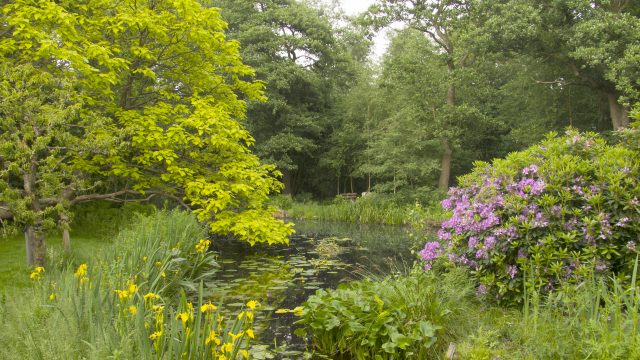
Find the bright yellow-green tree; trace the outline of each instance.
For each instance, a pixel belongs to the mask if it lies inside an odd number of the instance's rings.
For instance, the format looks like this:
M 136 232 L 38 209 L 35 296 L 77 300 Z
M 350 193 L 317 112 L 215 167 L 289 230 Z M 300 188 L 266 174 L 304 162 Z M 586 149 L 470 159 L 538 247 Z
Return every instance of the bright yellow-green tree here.
M 202 8 L 196 0 L 137 1 L 133 0 L 16 0 L 2 7 L 0 42 L 0 219 L 16 228 L 24 228 L 32 262 L 44 264 L 44 234 L 47 228 L 58 226 L 67 227 L 70 206 L 80 202 L 104 199 L 167 197 L 193 210 L 200 220 L 208 222 L 213 233 L 234 235 L 247 242 L 284 242 L 291 229 L 289 225 L 274 219 L 263 203 L 269 194 L 281 190 L 279 175 L 273 166 L 263 164 L 249 149 L 254 140 L 239 122 L 245 115 L 245 99 L 263 99 L 263 84 L 252 80 L 254 71 L 243 63 L 239 55 L 239 43 L 225 39 L 226 23 L 220 18 L 218 10 Z

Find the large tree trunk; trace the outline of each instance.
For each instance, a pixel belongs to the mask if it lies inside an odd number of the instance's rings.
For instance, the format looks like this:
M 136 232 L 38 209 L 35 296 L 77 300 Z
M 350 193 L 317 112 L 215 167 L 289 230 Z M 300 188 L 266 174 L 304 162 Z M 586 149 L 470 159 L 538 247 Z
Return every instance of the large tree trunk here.
M 450 146 L 447 140 L 443 140 L 442 145 L 441 171 L 438 185 L 438 189 L 442 191 L 447 191 L 449 186 L 451 167 L 452 155 L 452 151 Z
M 608 97 L 610 112 L 613 128 L 614 130 L 618 130 L 624 128 L 628 126 L 630 121 L 629 116 L 628 110 L 622 105 L 618 102 L 619 94 L 613 93 L 607 93 Z
M 290 171 L 288 170 L 282 170 L 283 175 L 282 180 L 284 187 L 282 194 L 292 195 L 292 183 L 291 179 L 292 175 Z
M 442 143 L 441 171 L 438 185 L 438 189 L 442 191 L 447 191 L 449 186 L 451 170 L 452 154 L 452 150 L 448 140 L 443 138 Z M 455 87 L 452 83 L 449 87 L 447 91 L 447 107 L 452 110 L 454 109 L 455 105 L 456 94 Z M 451 65 L 449 71 L 452 72 L 454 67 Z
M 45 239 L 44 234 L 39 223 L 35 225 L 29 225 L 25 234 L 26 235 L 27 249 L 27 259 L 29 263 L 28 266 L 45 266 L 46 252 Z

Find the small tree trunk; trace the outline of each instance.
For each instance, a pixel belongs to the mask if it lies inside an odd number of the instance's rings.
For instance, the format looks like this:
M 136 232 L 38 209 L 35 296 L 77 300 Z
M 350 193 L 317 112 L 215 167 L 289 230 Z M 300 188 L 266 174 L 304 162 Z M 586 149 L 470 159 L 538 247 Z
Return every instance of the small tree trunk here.
M 613 128 L 614 130 L 618 130 L 627 127 L 629 124 L 629 114 L 627 109 L 622 105 L 618 102 L 619 94 L 613 93 L 609 93 L 608 96 L 610 112 Z
M 29 233 L 33 231 L 33 227 L 27 227 L 24 232 L 25 242 L 26 255 L 27 265 L 31 267 L 34 263 L 33 251 L 31 239 L 34 237 Z
M 340 193 L 340 176 L 338 176 L 337 179 L 337 192 L 336 196 L 338 196 Z
M 442 144 L 442 148 L 441 171 L 439 180 L 438 185 L 438 189 L 442 191 L 447 191 L 449 184 L 450 180 L 450 176 L 452 155 L 452 151 L 447 140 L 443 140 Z
M 65 253 L 70 253 L 71 251 L 71 243 L 69 229 L 69 219 L 67 215 L 63 213 L 64 214 L 60 214 L 60 224 L 62 228 L 62 236 L 63 246 Z

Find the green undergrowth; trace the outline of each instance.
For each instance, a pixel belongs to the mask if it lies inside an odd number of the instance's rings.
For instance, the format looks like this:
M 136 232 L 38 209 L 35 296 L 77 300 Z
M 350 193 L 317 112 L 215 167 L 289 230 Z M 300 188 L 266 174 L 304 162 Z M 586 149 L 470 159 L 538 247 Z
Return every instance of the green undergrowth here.
M 640 359 L 640 291 L 632 284 L 637 282 L 637 264 L 629 276 L 633 281 L 624 283 L 616 278 L 595 274 L 579 284 L 570 284 L 547 294 L 541 292 L 527 293 L 522 307 L 506 307 L 475 296 L 470 276 L 458 269 L 448 273 L 413 271 L 408 275 L 360 281 L 345 285 L 336 290 L 320 290 L 305 303 L 300 322 L 311 336 L 312 344 L 318 358 L 337 359 L 403 359 L 408 358 L 449 359 L 452 351 L 455 359 L 489 360 L 498 358 L 511 359 Z
M 416 270 L 411 275 L 391 277 L 380 280 L 366 280 L 342 286 L 335 290 L 320 290 L 306 302 L 300 321 L 312 335 L 314 347 L 322 355 L 332 359 L 403 359 L 410 358 L 425 359 L 434 358 L 445 351 L 449 343 L 462 336 L 464 330 L 470 328 L 470 310 L 479 307 L 473 296 L 473 286 L 462 272 L 450 273 L 438 278 L 431 273 Z

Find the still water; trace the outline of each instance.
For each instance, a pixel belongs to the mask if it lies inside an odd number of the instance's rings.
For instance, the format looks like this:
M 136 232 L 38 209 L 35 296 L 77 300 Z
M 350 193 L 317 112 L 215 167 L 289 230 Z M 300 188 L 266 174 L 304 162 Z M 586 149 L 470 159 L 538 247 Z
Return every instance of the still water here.
M 262 305 L 257 317 L 255 326 L 258 333 L 259 351 L 253 354 L 253 358 L 297 359 L 306 348 L 305 339 L 292 334 L 300 326 L 295 324 L 296 318 L 293 314 L 276 314 L 275 310 L 283 308 L 292 309 L 300 305 L 319 288 L 336 288 L 339 284 L 359 279 L 368 275 L 383 275 L 410 268 L 415 258 L 410 252 L 411 240 L 405 228 L 394 226 L 370 225 L 328 222 L 296 221 L 296 234 L 291 237 L 289 245 L 251 247 L 236 241 L 215 242 L 220 270 L 212 281 L 207 283 L 207 295 L 222 302 L 231 310 L 241 308 L 250 299 L 258 300 Z

